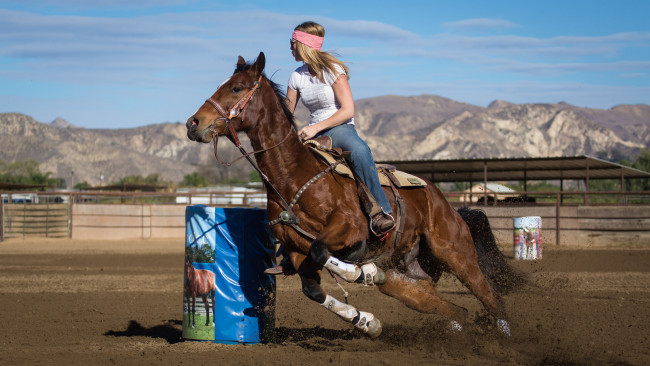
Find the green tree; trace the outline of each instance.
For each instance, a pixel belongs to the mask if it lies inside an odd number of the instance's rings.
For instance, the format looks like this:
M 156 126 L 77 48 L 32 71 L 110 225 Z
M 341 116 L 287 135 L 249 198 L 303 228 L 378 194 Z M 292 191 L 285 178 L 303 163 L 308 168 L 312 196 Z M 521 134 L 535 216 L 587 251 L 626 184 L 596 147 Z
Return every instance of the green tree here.
M 124 177 L 120 179 L 117 182 L 113 183 L 119 185 L 128 184 L 151 185 L 160 185 L 165 186 L 169 184 L 161 178 L 159 174 L 151 174 L 146 177 L 136 175 L 132 175 Z
M 82 181 L 84 182 L 80 182 L 76 184 L 75 184 L 74 188 L 77 189 L 81 190 L 85 190 L 91 187 L 91 185 L 86 181 Z
M 622 164 L 630 166 L 636 169 L 641 170 L 646 172 L 650 172 L 650 148 L 641 150 L 638 158 L 633 162 L 629 163 L 625 160 Z M 626 189 L 633 191 L 643 191 L 650 190 L 650 179 L 635 179 L 633 180 L 627 180 Z
M 252 182 L 261 182 L 262 180 L 260 175 L 258 171 L 257 170 L 253 170 L 249 175 L 249 181 Z
M 223 184 L 236 185 L 248 183 L 245 180 L 237 177 L 229 177 L 223 180 Z
M 204 187 L 208 185 L 208 182 L 207 177 L 197 172 L 192 173 L 184 176 L 183 180 L 180 184 L 181 186 L 188 187 Z
M 185 254 L 188 259 L 192 262 L 209 263 L 214 263 L 214 258 L 215 252 L 208 243 L 204 243 L 200 245 L 196 243 L 185 248 Z
M 20 161 L 8 164 L 0 160 L 0 181 L 7 183 L 44 185 L 49 186 L 56 186 L 58 179 L 51 177 L 52 173 L 50 172 L 42 173 L 40 169 L 38 162 L 31 160 L 26 161 Z

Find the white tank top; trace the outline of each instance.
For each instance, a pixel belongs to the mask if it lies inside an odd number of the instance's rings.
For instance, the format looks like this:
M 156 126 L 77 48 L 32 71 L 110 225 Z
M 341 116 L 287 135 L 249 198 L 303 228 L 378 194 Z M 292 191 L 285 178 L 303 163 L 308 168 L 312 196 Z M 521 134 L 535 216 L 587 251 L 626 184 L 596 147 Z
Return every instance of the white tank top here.
M 296 69 L 291 75 L 289 80 L 288 87 L 298 92 L 303 103 L 310 112 L 310 126 L 326 119 L 333 115 L 341 107 L 335 97 L 332 85 L 340 74 L 345 76 L 345 70 L 339 65 L 335 65 L 336 75 L 325 72 L 323 75 L 326 83 L 324 83 L 315 76 L 311 75 L 306 64 Z M 350 124 L 354 124 L 354 119 L 352 118 L 345 123 Z

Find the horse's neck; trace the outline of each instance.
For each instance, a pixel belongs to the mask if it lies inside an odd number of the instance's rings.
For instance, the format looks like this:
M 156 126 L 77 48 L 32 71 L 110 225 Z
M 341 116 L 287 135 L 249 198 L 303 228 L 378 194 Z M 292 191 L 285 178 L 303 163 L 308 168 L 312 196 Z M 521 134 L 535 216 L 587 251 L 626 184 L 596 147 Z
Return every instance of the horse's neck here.
M 277 145 L 271 149 L 262 153 L 256 155 L 256 160 L 259 168 L 269 179 L 276 189 L 283 190 L 292 190 L 296 184 L 304 185 L 304 182 L 299 182 L 295 179 L 299 172 L 301 176 L 309 175 L 308 179 L 320 171 L 319 163 L 307 147 L 302 144 L 294 131 L 292 131 L 289 122 L 283 119 L 283 127 L 266 131 L 257 131 L 248 135 L 255 150 L 265 149 Z M 268 137 L 273 135 L 273 139 Z

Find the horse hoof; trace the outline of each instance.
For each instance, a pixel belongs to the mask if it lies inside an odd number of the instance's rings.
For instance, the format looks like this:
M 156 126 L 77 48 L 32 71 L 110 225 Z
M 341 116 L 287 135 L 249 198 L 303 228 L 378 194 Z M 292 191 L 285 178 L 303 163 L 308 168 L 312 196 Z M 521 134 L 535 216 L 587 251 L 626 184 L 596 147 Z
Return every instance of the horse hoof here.
M 386 277 L 384 271 L 379 268 L 373 263 L 369 263 L 361 266 L 362 275 L 360 279 L 362 279 L 364 285 L 369 286 L 374 284 L 381 285 L 386 283 Z
M 368 330 L 366 334 L 370 337 L 374 339 L 378 337 L 379 337 L 383 330 L 381 322 L 377 319 L 375 318 L 370 321 L 368 325 Z
M 366 334 L 373 339 L 378 337 L 382 331 L 382 326 L 380 321 L 375 318 L 373 314 L 361 311 L 359 314 L 359 320 L 353 325 L 358 329 L 362 331 Z
M 498 319 L 500 320 L 497 320 L 497 327 L 500 332 L 506 336 L 510 337 L 511 336 L 511 332 L 510 327 L 507 321 L 502 319 Z

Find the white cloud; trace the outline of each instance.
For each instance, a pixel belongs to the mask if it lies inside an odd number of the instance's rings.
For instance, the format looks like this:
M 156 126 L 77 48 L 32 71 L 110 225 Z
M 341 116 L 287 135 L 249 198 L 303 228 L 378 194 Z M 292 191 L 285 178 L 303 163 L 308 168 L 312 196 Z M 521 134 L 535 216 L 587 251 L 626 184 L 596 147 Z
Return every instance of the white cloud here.
M 267 57 L 267 74 L 275 75 L 274 80 L 284 85 L 289 74 L 297 65 L 290 56 L 288 40 L 293 27 L 308 18 L 324 24 L 327 30 L 325 48 L 337 51 L 352 67 L 352 81 L 356 98 L 388 94 L 436 94 L 472 103 L 487 104 L 493 99 L 510 99 L 514 102 L 522 102 L 510 97 L 525 96 L 528 102 L 566 100 L 570 102 L 592 99 L 606 104 L 607 85 L 591 88 L 588 83 L 570 84 L 573 74 L 581 74 L 581 80 L 595 79 L 605 73 L 612 81 L 641 83 L 634 78 L 649 78 L 650 58 L 638 55 L 648 55 L 650 32 L 623 32 L 593 36 L 530 37 L 517 35 L 516 24 L 501 19 L 474 19 L 446 24 L 449 33 L 418 34 L 391 24 L 365 20 L 343 20 L 324 17 L 280 14 L 267 11 L 159 13 L 155 15 L 122 17 L 49 15 L 0 9 L 0 83 L 48 86 L 51 96 L 97 94 L 96 98 L 118 101 L 124 97 L 141 100 L 144 108 L 153 109 L 163 99 L 167 106 L 189 104 L 202 100 L 232 71 L 238 55 L 250 60 L 263 50 Z M 639 96 L 648 96 L 647 88 L 612 89 L 632 102 L 643 102 Z M 459 32 L 479 26 L 509 31 L 513 34 L 487 35 L 492 32 L 473 35 Z M 540 80 L 553 78 L 558 84 L 513 83 L 522 76 L 529 79 Z M 174 120 L 181 117 L 150 115 L 155 120 Z M 121 0 L 106 1 L 101 5 L 122 4 Z M 28 94 L 21 94 L 26 105 L 30 105 Z M 104 113 L 119 113 L 118 107 Z M 38 95 L 48 98 L 44 88 Z M 26 93 L 30 88 L 24 87 L 20 93 Z M 54 114 L 66 116 L 63 110 Z M 41 100 L 38 105 L 49 105 Z
M 443 26 L 449 29 L 460 31 L 472 31 L 495 30 L 500 30 L 511 29 L 520 27 L 520 25 L 504 19 L 484 18 L 476 18 L 474 19 L 468 19 L 457 21 L 444 23 Z

